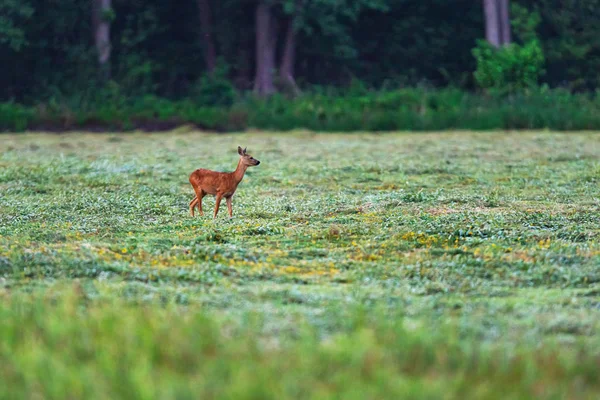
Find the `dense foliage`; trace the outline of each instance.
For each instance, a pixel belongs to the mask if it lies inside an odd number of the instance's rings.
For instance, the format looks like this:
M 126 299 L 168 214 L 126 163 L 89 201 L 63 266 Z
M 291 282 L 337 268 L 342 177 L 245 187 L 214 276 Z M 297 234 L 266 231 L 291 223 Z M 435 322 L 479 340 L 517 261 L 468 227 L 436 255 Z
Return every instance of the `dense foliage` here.
M 301 2 L 302 8 L 294 12 L 293 1 L 275 1 L 272 10 L 278 39 L 276 53 L 278 60 L 283 51 L 285 28 L 292 12 L 297 29 L 295 67 L 296 79 L 301 87 L 313 85 L 347 85 L 355 78 L 375 87 L 424 84 L 438 86 L 451 85 L 468 89 L 474 87 L 475 60 L 471 52 L 484 37 L 484 18 L 481 1 L 459 0 L 450 2 L 437 0 L 365 0 L 361 1 L 313 0 Z M 0 100 L 12 99 L 34 103 L 47 99 L 89 95 L 97 86 L 97 70 L 90 3 L 71 0 L 6 0 L 0 6 L 0 56 L 4 72 L 0 77 Z M 113 0 L 110 19 L 111 61 L 112 79 L 125 96 L 153 94 L 169 98 L 194 96 L 207 71 L 203 50 L 204 42 L 197 1 L 169 2 L 154 0 Z M 526 13 L 538 15 L 534 30 L 546 60 L 542 83 L 572 89 L 594 89 L 599 85 L 597 72 L 600 64 L 600 26 L 597 22 L 600 5 L 598 0 L 543 1 L 513 0 L 511 13 L 515 42 L 527 42 L 517 25 L 527 23 Z M 247 0 L 208 1 L 212 14 L 211 29 L 218 65 L 227 67 L 227 77 L 239 89 L 250 89 L 254 78 L 255 58 L 254 43 L 256 2 Z
M 476 95 L 456 89 L 431 90 L 405 89 L 372 92 L 355 89 L 350 95 L 342 96 L 334 91 L 317 92 L 290 99 L 278 94 L 268 99 L 246 99 L 231 106 L 210 107 L 205 102 L 188 99 L 173 101 L 151 96 L 131 98 L 108 94 L 99 96 L 97 100 L 73 100 L 64 103 L 52 102 L 34 107 L 8 103 L 0 105 L 0 131 L 46 130 L 51 131 L 78 130 L 127 130 L 138 129 L 150 131 L 167 130 L 186 125 L 214 131 L 240 131 L 249 128 L 284 131 L 302 128 L 320 131 L 384 131 L 405 130 L 424 131 L 454 129 L 480 130 L 515 129 L 590 130 L 600 129 L 600 98 L 590 94 L 572 94 L 565 90 L 533 90 L 527 93 Z M 216 101 L 228 103 L 229 97 L 219 95 L 228 92 L 221 91 L 211 94 Z

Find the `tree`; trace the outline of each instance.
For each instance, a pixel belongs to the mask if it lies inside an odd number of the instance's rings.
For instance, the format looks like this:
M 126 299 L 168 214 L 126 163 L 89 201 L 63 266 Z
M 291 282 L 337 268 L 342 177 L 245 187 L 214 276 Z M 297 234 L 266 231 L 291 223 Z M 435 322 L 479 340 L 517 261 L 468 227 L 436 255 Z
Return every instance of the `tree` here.
M 282 84 L 295 95 L 299 94 L 300 92 L 295 80 L 294 73 L 294 67 L 296 55 L 296 40 L 299 22 L 299 16 L 300 10 L 303 4 L 303 0 L 297 0 L 292 3 L 293 7 L 289 15 L 285 39 L 285 43 L 280 65 L 279 76 Z
M 202 37 L 204 52 L 204 57 L 207 71 L 210 75 L 213 73 L 216 66 L 216 54 L 213 36 L 212 35 L 212 18 L 209 0 L 197 0 Z
M 256 37 L 256 70 L 254 86 L 254 91 L 258 96 L 263 97 L 269 96 L 275 92 L 275 86 L 273 81 L 273 77 L 275 66 L 275 55 L 276 33 L 275 20 L 272 14 L 272 6 L 261 0 L 256 7 L 255 23 Z
M 19 0 L 3 0 L 0 4 L 0 44 L 7 44 L 11 50 L 18 52 L 21 48 L 28 44 L 23 27 L 25 23 L 33 14 L 34 10 L 28 2 L 23 2 Z
M 111 0 L 93 0 L 92 20 L 93 24 L 95 44 L 97 52 L 100 79 L 104 81 L 110 79 L 110 59 L 111 53 L 110 30 L 110 24 L 114 16 L 114 15 L 111 5 Z
M 486 40 L 493 46 L 498 47 L 509 44 L 511 40 L 510 27 L 509 0 L 483 0 L 485 19 Z
M 356 21 L 362 10 L 366 9 L 379 10 L 387 10 L 387 0 L 262 0 L 257 4 L 255 25 L 256 35 L 256 70 L 254 90 L 258 96 L 268 96 L 276 91 L 273 79 L 275 72 L 275 57 L 277 45 L 277 23 L 279 19 L 287 18 L 287 26 L 279 69 L 279 77 L 282 85 L 295 94 L 299 93 L 294 74 L 294 68 L 296 61 L 297 40 L 299 32 L 307 34 L 317 31 L 322 35 L 342 44 L 338 48 L 345 52 L 351 47 L 348 43 L 351 39 L 348 33 L 348 25 Z
M 501 33 L 502 44 L 506 45 L 511 43 L 511 25 L 509 8 L 510 8 L 509 4 L 509 0 L 499 0 L 499 13 Z

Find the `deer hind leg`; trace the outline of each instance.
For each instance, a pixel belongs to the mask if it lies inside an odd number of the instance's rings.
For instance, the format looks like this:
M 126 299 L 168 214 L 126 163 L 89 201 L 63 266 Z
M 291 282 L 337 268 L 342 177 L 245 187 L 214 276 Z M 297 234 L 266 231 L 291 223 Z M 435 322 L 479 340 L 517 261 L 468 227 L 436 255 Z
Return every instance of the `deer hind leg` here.
M 213 219 L 216 219 L 219 209 L 220 203 L 222 198 L 222 194 L 221 193 L 217 193 L 216 198 L 216 202 L 215 206 Z
M 232 218 L 232 196 L 228 196 L 230 197 L 226 197 L 226 201 L 229 215 L 230 218 Z
M 197 202 L 199 213 L 202 217 L 204 215 L 202 207 L 202 201 L 203 197 L 207 194 L 204 192 L 202 192 L 201 196 L 198 197 L 198 202 Z
M 193 207 L 198 206 L 199 213 L 200 217 L 204 215 L 202 207 L 202 201 L 203 197 L 207 194 L 200 188 L 194 188 L 194 189 L 196 193 L 196 197 L 190 202 L 190 212 L 192 216 L 194 216 Z
M 189 204 L 189 208 L 191 216 L 194 217 L 194 209 L 198 203 L 198 199 L 196 195 L 190 202 Z

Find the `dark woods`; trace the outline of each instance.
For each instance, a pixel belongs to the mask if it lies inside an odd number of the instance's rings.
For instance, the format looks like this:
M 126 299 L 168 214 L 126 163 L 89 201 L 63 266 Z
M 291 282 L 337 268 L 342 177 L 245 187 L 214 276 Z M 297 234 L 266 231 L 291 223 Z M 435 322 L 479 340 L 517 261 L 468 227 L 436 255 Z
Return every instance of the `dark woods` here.
M 197 107 L 229 107 L 239 104 L 249 108 L 250 98 L 267 98 L 282 94 L 286 99 L 319 95 L 352 97 L 377 92 L 378 96 L 398 90 L 431 91 L 458 90 L 465 93 L 491 96 L 520 95 L 559 88 L 570 93 L 594 93 L 600 81 L 600 0 L 451 0 L 193 0 L 176 2 L 152 0 L 4 0 L 0 5 L 0 54 L 3 72 L 0 76 L 0 101 L 40 107 L 49 115 L 65 108 L 75 112 L 98 110 L 100 103 L 121 101 L 147 110 L 148 96 L 166 101 L 190 101 Z M 251 118 L 242 110 L 240 119 Z

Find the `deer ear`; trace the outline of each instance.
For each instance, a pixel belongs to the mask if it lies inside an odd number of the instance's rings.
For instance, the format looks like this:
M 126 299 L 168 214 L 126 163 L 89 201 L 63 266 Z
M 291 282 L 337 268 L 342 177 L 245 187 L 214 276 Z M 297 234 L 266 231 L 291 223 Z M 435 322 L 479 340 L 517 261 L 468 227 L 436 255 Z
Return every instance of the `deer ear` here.
M 239 155 L 243 155 L 244 153 L 241 147 L 239 145 L 238 148 L 238 153 Z
M 246 146 L 243 150 L 243 154 L 245 155 L 246 153 L 246 148 L 247 150 Z

